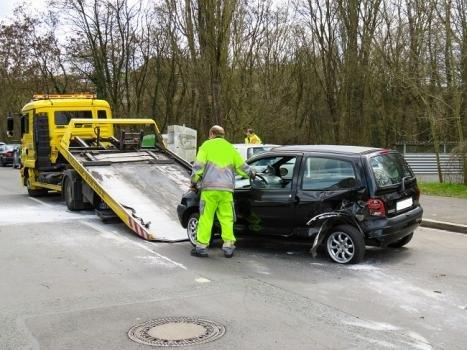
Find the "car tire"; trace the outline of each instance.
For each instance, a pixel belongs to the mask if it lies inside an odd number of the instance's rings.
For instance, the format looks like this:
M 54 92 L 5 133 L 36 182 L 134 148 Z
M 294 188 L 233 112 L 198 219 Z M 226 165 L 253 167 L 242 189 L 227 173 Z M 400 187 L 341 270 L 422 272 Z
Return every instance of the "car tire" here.
M 363 260 L 365 253 L 365 244 L 363 235 L 358 229 L 353 226 L 346 224 L 342 225 L 338 225 L 332 228 L 326 238 L 325 245 L 326 253 L 332 261 L 342 264 L 355 264 L 360 262 Z
M 412 240 L 413 236 L 413 232 L 399 240 L 388 245 L 389 247 L 394 248 L 400 248 L 404 246 L 410 242 Z
M 195 212 L 189 215 L 187 222 L 187 235 L 190 242 L 193 246 L 196 246 L 196 236 L 197 228 L 199 220 L 199 212 Z
M 196 246 L 196 235 L 197 227 L 199 220 L 199 212 L 195 212 L 189 215 L 187 222 L 187 235 L 190 242 L 193 246 Z M 219 236 L 211 232 L 211 238 L 209 244 L 210 247 L 215 239 L 215 235 L 217 237 Z

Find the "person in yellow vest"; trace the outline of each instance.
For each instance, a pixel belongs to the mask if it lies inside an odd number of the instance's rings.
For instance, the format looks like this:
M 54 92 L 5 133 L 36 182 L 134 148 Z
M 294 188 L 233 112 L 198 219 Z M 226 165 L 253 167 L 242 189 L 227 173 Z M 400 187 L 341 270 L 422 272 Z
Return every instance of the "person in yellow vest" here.
M 253 130 L 254 129 L 248 128 L 245 132 L 246 137 L 245 138 L 245 144 L 262 144 L 262 142 L 258 135 L 255 134 Z
M 216 125 L 210 129 L 209 139 L 201 145 L 192 168 L 192 189 L 201 189 L 200 214 L 196 237 L 196 247 L 191 251 L 191 255 L 199 257 L 208 257 L 207 248 L 210 241 L 213 221 L 216 214 L 221 226 L 223 243 L 222 249 L 226 258 L 232 258 L 235 248 L 235 239 L 233 228 L 235 214 L 234 210 L 233 194 L 235 186 L 235 174 L 245 177 L 254 178 L 256 174 L 253 168 L 247 165 L 236 149 L 224 138 L 225 134 L 223 127 Z

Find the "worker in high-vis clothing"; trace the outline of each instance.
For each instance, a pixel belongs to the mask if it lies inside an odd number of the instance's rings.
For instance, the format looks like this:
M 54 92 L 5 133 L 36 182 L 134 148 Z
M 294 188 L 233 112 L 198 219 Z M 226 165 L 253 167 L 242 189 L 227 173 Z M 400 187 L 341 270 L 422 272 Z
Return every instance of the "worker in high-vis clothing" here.
M 192 169 L 192 189 L 201 189 L 200 216 L 197 229 L 196 246 L 191 252 L 192 256 L 204 257 L 208 256 L 207 248 L 210 242 L 213 223 L 216 213 L 221 227 L 223 243 L 222 249 L 226 258 L 233 257 L 235 246 L 235 238 L 233 229 L 235 214 L 233 195 L 236 174 L 246 178 L 255 176 L 255 170 L 248 166 L 235 148 L 224 138 L 225 134 L 223 127 L 216 125 L 210 129 L 209 140 L 205 141 L 200 147 Z
M 262 141 L 257 134 L 254 133 L 253 129 L 249 128 L 245 130 L 245 144 L 262 144 Z

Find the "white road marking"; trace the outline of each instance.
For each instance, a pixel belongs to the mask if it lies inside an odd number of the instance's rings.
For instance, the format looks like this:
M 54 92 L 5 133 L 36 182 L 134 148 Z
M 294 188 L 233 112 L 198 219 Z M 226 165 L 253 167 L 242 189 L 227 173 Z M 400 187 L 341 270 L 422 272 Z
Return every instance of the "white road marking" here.
M 207 283 L 211 282 L 210 280 L 202 277 L 198 277 L 200 278 L 196 278 L 195 281 L 199 283 Z
M 28 197 L 29 199 L 46 207 L 50 208 L 54 207 L 53 206 L 37 198 L 29 197 Z
M 119 241 L 125 241 L 126 243 L 130 243 L 140 248 L 145 250 L 158 257 L 169 262 L 174 265 L 184 270 L 188 270 L 187 267 L 182 264 L 175 261 L 161 254 L 154 251 L 150 248 L 145 245 L 145 244 L 134 241 L 130 239 L 119 236 Z M 104 235 L 108 236 L 109 232 L 105 230 L 101 227 L 95 223 L 87 222 L 81 222 L 84 224 L 99 232 L 103 233 Z M 112 235 L 117 235 L 116 233 L 112 233 Z

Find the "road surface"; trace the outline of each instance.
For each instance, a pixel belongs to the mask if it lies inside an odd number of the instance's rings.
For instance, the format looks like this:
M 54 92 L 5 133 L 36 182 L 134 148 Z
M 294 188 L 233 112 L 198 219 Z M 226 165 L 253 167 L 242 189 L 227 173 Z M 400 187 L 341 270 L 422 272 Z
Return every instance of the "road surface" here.
M 187 242 L 173 244 L 145 242 L 135 236 L 122 224 L 105 225 L 91 212 L 69 213 L 59 196 L 30 199 L 20 184 L 17 170 L 0 167 L 0 349 L 150 349 L 128 339 L 127 332 L 133 325 L 155 318 L 173 316 L 201 317 L 225 324 L 226 334 L 215 342 L 191 347 L 200 349 L 467 349 L 467 235 L 421 228 L 416 231 L 413 241 L 404 249 L 369 249 L 363 264 L 348 266 L 337 265 L 322 257 L 314 259 L 308 254 L 309 245 L 273 241 L 244 239 L 239 241 L 237 255 L 232 259 L 225 259 L 217 244 L 206 260 L 189 256 L 191 245 Z

